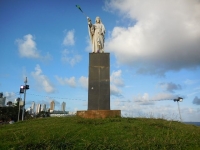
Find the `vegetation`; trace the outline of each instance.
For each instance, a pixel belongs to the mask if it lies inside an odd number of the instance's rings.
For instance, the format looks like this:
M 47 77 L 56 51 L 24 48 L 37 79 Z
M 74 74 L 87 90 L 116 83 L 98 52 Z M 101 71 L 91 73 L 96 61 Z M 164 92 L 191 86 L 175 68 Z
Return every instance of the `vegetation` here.
M 12 105 L 5 107 L 0 107 L 0 124 L 1 122 L 8 123 L 8 121 L 13 120 L 15 122 L 19 121 L 18 120 L 18 112 L 19 114 L 19 120 L 22 120 L 22 113 L 23 109 L 21 106 L 19 110 L 19 102 L 17 102 L 16 105 Z M 30 114 L 24 109 L 24 113 L 25 111 L 24 116 L 25 120 L 36 118 L 43 117 L 48 117 L 50 116 L 50 112 L 49 111 L 45 112 L 47 111 L 42 111 L 37 114 L 34 116 Z
M 200 127 L 192 125 L 187 125 L 179 122 L 173 121 L 168 121 L 161 119 L 133 118 L 118 118 L 96 119 L 85 119 L 77 117 L 70 117 L 56 118 L 49 117 L 45 118 L 39 118 L 16 123 L 11 125 L 0 125 L 0 150 L 6 149 L 4 150 L 10 149 L 14 150 L 33 149 L 49 150 L 64 149 L 81 150 L 85 149 L 92 150 L 102 150 L 107 149 L 111 150 L 136 149 L 134 150 L 163 149 L 177 150 L 180 149 L 200 149 Z
M 1 121 L 6 122 L 12 120 L 17 121 L 18 119 L 19 106 L 19 102 L 17 102 L 17 104 L 12 106 L 4 107 L 0 107 L 0 120 L 3 120 Z M 22 109 L 20 109 L 19 119 L 21 119 L 22 113 Z

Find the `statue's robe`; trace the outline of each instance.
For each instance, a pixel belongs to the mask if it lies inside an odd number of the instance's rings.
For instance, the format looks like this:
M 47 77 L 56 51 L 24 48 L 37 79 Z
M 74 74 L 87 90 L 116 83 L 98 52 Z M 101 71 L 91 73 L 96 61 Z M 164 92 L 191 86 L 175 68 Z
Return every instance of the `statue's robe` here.
M 103 24 L 102 24 L 100 20 L 100 23 L 90 24 L 92 23 L 88 24 L 88 26 L 89 34 L 92 45 L 92 52 L 96 53 L 100 52 L 100 53 L 104 52 L 104 42 L 105 28 Z

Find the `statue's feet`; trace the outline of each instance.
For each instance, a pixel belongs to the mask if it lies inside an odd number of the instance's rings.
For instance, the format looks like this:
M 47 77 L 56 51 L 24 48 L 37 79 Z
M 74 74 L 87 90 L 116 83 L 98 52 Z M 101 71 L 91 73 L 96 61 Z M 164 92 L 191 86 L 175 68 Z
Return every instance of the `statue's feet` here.
M 105 53 L 104 52 L 103 48 L 102 50 L 100 50 L 101 53 Z

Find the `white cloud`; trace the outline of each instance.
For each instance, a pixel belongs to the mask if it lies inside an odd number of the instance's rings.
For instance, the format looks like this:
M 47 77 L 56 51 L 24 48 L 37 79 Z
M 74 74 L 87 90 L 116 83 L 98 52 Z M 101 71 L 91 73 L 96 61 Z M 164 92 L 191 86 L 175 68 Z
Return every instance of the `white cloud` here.
M 125 86 L 124 85 L 123 79 L 121 77 L 122 71 L 120 70 L 116 71 L 113 71 L 110 77 L 110 91 L 111 95 L 120 96 L 122 96 L 122 92 L 120 88 L 121 87 Z
M 193 108 L 187 108 L 189 107 L 185 108 L 185 107 L 182 108 L 180 104 L 180 109 L 181 115 L 184 120 L 184 121 L 191 122 L 199 122 L 200 121 L 199 108 L 195 108 L 197 109 Z
M 63 41 L 63 45 L 67 46 L 70 45 L 74 45 L 75 44 L 74 35 L 75 31 L 73 30 L 71 30 L 67 32 Z
M 75 77 L 67 78 L 63 78 L 56 76 L 55 77 L 60 84 L 63 85 L 67 85 L 71 87 L 76 87 L 76 81 Z
M 37 49 L 36 44 L 32 35 L 30 34 L 28 34 L 24 36 L 23 39 L 17 39 L 16 41 L 18 45 L 19 53 L 21 57 L 34 58 L 40 58 L 40 55 Z
M 62 62 L 67 63 L 68 63 L 72 66 L 73 66 L 77 63 L 81 61 L 82 57 L 81 59 L 81 55 L 75 54 L 73 54 L 72 50 L 71 52 L 66 49 L 61 52 L 62 54 L 61 58 Z
M 111 77 L 110 75 L 110 80 L 112 84 L 114 84 L 118 86 L 124 86 L 124 83 L 121 77 L 122 72 L 123 71 L 120 70 L 112 72 Z
M 134 97 L 133 98 L 134 101 L 141 105 L 150 105 L 155 104 L 155 101 L 170 100 L 172 100 L 178 97 L 170 93 L 158 93 L 155 95 L 151 97 L 150 97 L 148 93 L 144 93 L 143 95 L 139 95 Z
M 85 48 L 86 52 L 92 52 L 92 44 L 90 39 L 89 36 L 86 37 L 87 47 Z
M 14 102 L 14 101 L 16 98 L 16 94 L 13 92 L 5 92 L 4 94 L 3 92 L 3 97 L 6 97 L 6 102 L 4 103 L 7 103 L 9 101 Z
M 131 0 L 112 0 L 106 3 L 106 7 L 108 11 L 118 12 L 128 18 L 131 23 L 137 22 L 136 24 L 128 27 L 116 27 L 113 29 L 109 38 L 106 42 L 106 48 L 110 51 L 114 53 L 119 63 L 137 67 L 137 72 L 144 74 L 151 74 L 164 75 L 167 71 L 174 70 L 179 70 L 184 68 L 188 69 L 198 67 L 200 63 L 200 48 L 200 30 L 199 26 L 200 22 L 200 2 L 196 0 L 181 0 L 183 1 L 173 0 L 164 1 L 156 0 L 143 1 Z
M 149 99 L 149 94 L 147 93 L 142 94 L 144 95 L 139 95 L 133 98 L 135 102 L 139 103 L 141 105 L 152 105 L 155 103 L 153 101 Z
M 110 87 L 110 94 L 113 95 L 118 96 L 122 96 L 122 93 L 120 89 L 115 85 L 111 84 Z
M 37 64 L 35 68 L 35 71 L 31 73 L 31 74 L 35 80 L 37 85 L 37 88 L 40 89 L 41 89 L 48 93 L 51 93 L 55 91 L 55 88 L 54 87 L 48 78 L 48 77 L 42 74 L 42 69 L 41 71 L 40 65 Z
M 47 61 L 52 60 L 52 57 L 49 52 L 45 53 L 47 54 L 43 56 L 41 55 L 40 54 L 36 46 L 37 45 L 34 38 L 31 34 L 28 34 L 24 36 L 23 39 L 17 39 L 16 42 L 18 44 L 18 48 L 20 56 L 23 57 L 30 58 L 34 58 L 39 59 L 43 61 Z
M 165 100 L 172 100 L 178 97 L 179 96 L 169 93 L 157 93 L 156 95 L 152 96 L 152 100 L 156 101 Z
M 79 82 L 83 88 L 88 89 L 88 77 L 81 76 L 79 79 Z

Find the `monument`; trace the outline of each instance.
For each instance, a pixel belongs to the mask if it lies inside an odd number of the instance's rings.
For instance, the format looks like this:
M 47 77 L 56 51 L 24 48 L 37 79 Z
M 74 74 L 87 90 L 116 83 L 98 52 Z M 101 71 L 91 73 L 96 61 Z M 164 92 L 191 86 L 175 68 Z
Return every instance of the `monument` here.
M 96 17 L 95 24 L 92 24 L 91 20 L 88 16 L 87 18 L 88 22 L 88 30 L 92 46 L 92 52 L 95 53 L 103 53 L 104 51 L 104 42 L 105 28 L 100 18 L 101 17 Z
M 110 54 L 104 52 L 104 38 L 106 30 L 100 18 L 101 17 L 96 17 L 95 22 L 93 25 L 91 20 L 88 16 L 87 18 L 88 22 L 88 29 L 91 42 L 92 46 L 92 53 L 89 54 L 89 69 L 88 90 L 88 110 L 86 111 L 77 111 L 77 116 L 79 116 L 85 118 L 103 118 L 121 116 L 121 111 L 119 110 L 110 110 Z

